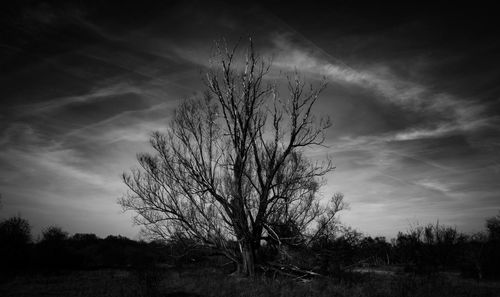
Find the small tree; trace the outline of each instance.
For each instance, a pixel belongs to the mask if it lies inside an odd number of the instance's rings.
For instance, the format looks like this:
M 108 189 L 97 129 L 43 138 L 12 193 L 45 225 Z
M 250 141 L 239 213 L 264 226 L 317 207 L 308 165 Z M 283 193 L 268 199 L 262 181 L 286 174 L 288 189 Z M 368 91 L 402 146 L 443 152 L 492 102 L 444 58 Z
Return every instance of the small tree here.
M 28 221 L 18 216 L 15 216 L 0 222 L 0 273 L 10 273 L 20 271 L 28 266 L 30 258 L 30 245 L 32 240 L 31 233 L 31 227 Z
M 68 266 L 73 264 L 70 258 L 70 250 L 68 244 L 68 233 L 61 228 L 57 226 L 50 226 L 42 231 L 42 236 L 41 241 L 37 244 L 38 256 L 38 260 L 40 265 L 46 269 L 60 269 Z
M 59 243 L 64 241 L 68 239 L 68 233 L 64 231 L 60 227 L 56 226 L 51 226 L 42 231 L 42 242 L 52 242 Z
M 14 249 L 24 246 L 28 245 L 32 241 L 31 232 L 31 227 L 28 221 L 18 216 L 14 216 L 0 223 L 0 242 L 13 248 Z
M 500 212 L 499 210 L 499 214 L 486 220 L 486 226 L 488 231 L 489 239 L 492 241 L 496 241 L 500 242 Z
M 344 205 L 335 199 L 333 204 L 321 202 L 317 194 L 322 182 L 322 177 L 333 169 L 330 161 L 312 162 L 305 156 L 304 149 L 324 144 L 324 131 L 331 125 L 327 118 L 315 119 L 311 109 L 325 86 L 323 82 L 318 88 L 306 87 L 297 74 L 288 78 L 289 98 L 282 98 L 275 84 L 267 83 L 266 76 L 270 70 L 270 64 L 258 57 L 251 42 L 241 61 L 237 48 L 231 49 L 218 45 L 212 65 L 206 75 L 207 90 L 201 98 L 187 99 L 176 109 L 167 133 L 154 132 L 150 142 L 156 154 L 138 154 L 140 168 L 124 174 L 122 178 L 131 191 L 118 202 L 127 210 L 137 211 L 135 221 L 144 226 L 146 231 L 156 236 L 167 238 L 175 234 L 182 234 L 198 244 L 214 248 L 238 264 L 238 272 L 253 276 L 257 254 L 263 240 L 281 240 L 279 226 L 291 227 L 288 233 L 308 237 L 311 224 L 319 219 L 327 223 Z

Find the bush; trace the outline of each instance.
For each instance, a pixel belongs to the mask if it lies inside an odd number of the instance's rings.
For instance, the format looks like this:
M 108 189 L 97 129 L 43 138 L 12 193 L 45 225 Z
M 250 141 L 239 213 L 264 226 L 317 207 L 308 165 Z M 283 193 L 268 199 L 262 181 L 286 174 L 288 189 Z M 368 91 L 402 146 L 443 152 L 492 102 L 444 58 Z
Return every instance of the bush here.
M 491 241 L 500 242 L 500 212 L 499 210 L 499 214 L 486 220 L 486 227 L 488 231 L 489 239 Z
M 37 244 L 36 249 L 37 254 L 36 255 L 37 263 L 39 267 L 45 270 L 52 270 L 50 271 L 59 270 L 65 268 L 70 268 L 73 263 L 70 250 L 68 243 L 68 233 L 64 231 L 59 227 L 55 226 L 51 226 L 42 231 L 42 240 Z
M 16 216 L 5 220 L 0 223 L 0 256 L 2 265 L 0 265 L 1 269 L 0 273 L 4 275 L 3 276 L 16 274 L 21 271 L 26 270 L 30 264 L 30 251 L 32 238 L 31 237 L 31 227 L 28 221 L 18 216 Z

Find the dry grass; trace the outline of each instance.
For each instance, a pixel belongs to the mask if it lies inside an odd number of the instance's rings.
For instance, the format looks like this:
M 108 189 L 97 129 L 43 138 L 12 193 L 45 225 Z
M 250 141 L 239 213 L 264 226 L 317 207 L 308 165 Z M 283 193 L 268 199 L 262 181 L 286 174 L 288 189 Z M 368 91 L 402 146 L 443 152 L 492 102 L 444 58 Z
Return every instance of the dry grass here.
M 28 296 L 32 297 L 41 296 L 108 296 L 112 297 L 133 296 L 143 297 L 174 296 L 215 296 L 219 297 L 283 296 L 292 297 L 296 296 L 381 297 L 430 297 L 434 296 L 445 297 L 458 297 L 465 296 L 492 297 L 500 296 L 500 283 L 486 282 L 479 282 L 472 280 L 465 280 L 452 276 L 419 277 L 408 275 L 385 276 L 368 274 L 360 275 L 348 275 L 342 279 L 317 279 L 305 282 L 288 279 L 273 279 L 261 277 L 250 279 L 229 276 L 216 269 L 204 268 L 202 269 L 185 269 L 181 271 L 146 271 L 138 272 L 119 270 L 84 271 L 55 275 L 39 275 L 19 277 L 11 280 L 0 285 L 0 296 Z
M 496 297 L 500 296 L 500 283 L 479 282 L 472 280 L 466 280 L 447 276 L 419 277 L 408 275 L 386 276 L 382 275 L 364 274 L 349 275 L 341 279 L 317 279 L 305 282 L 288 279 L 275 279 L 263 278 L 249 279 L 230 277 L 219 274 L 215 271 L 208 271 L 204 273 L 187 273 L 171 284 L 176 284 L 177 288 L 183 288 L 188 292 L 193 292 L 205 296 L 239 296 L 243 297 L 258 296 L 306 296 L 371 297 L 411 297 L 429 297 L 433 296 L 446 297 L 451 296 L 456 297 L 467 296 Z

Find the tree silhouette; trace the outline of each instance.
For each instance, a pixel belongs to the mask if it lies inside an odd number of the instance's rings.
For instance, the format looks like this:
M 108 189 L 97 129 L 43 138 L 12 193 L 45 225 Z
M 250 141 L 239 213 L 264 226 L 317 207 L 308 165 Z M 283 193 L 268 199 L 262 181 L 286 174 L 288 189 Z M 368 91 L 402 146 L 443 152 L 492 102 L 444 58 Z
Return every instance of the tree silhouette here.
M 490 240 L 500 242 L 500 210 L 499 213 L 495 216 L 487 219 L 486 221 L 486 225 L 488 232 Z
M 13 248 L 24 246 L 31 243 L 31 227 L 28 221 L 18 216 L 14 216 L 0 223 L 0 241 L 7 244 Z
M 68 267 L 71 263 L 69 248 L 68 243 L 68 233 L 61 228 L 57 226 L 49 226 L 42 231 L 42 237 L 40 241 L 37 246 L 38 250 L 38 260 L 42 265 L 46 269 L 60 269 L 66 267 Z
M 18 216 L 15 216 L 0 222 L 0 257 L 2 265 L 0 265 L 0 273 L 9 273 L 18 271 L 26 268 L 29 261 L 29 250 L 32 239 L 31 234 L 31 227 L 28 221 Z
M 205 80 L 207 89 L 203 96 L 186 100 L 177 108 L 166 133 L 154 132 L 150 141 L 155 153 L 138 154 L 139 167 L 123 175 L 123 180 L 130 190 L 119 202 L 125 210 L 137 211 L 135 221 L 144 226 L 148 233 L 165 239 L 174 235 L 188 238 L 197 244 L 211 247 L 222 253 L 237 264 L 238 272 L 253 276 L 260 247 L 263 241 L 284 242 L 283 234 L 295 237 L 294 243 L 315 235 L 311 227 L 314 221 L 330 222 L 337 212 L 343 208 L 342 197 L 336 196 L 332 203 L 322 203 L 317 193 L 323 181 L 322 177 L 333 169 L 330 160 L 313 162 L 307 158 L 304 152 L 306 148 L 323 144 L 325 130 L 331 125 L 328 118 L 315 119 L 311 109 L 326 86 L 324 82 L 318 87 L 306 86 L 297 73 L 287 77 L 289 96 L 284 99 L 278 91 L 278 85 L 267 82 L 266 77 L 270 71 L 270 64 L 256 54 L 251 39 L 248 48 L 243 52 L 237 47 L 230 49 L 225 45 L 217 44 L 215 54 Z
M 50 226 L 42 231 L 42 242 L 62 242 L 68 239 L 68 233 L 62 230 L 62 228 L 57 226 Z

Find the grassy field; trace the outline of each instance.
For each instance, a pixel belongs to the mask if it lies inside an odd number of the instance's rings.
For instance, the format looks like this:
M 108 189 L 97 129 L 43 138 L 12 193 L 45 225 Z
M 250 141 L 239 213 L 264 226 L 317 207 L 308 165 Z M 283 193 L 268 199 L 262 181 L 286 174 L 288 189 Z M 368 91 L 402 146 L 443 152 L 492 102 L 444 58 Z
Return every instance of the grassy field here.
M 473 280 L 458 278 L 452 275 L 435 275 L 431 277 L 420 277 L 409 275 L 383 275 L 365 274 L 347 275 L 341 279 L 324 278 L 311 280 L 306 282 L 290 279 L 259 277 L 252 279 L 240 278 L 228 275 L 217 269 L 205 268 L 179 270 L 159 270 L 137 271 L 115 270 L 76 271 L 59 274 L 20 276 L 0 284 L 0 296 L 28 296 L 32 297 L 39 296 L 124 296 L 153 297 L 162 296 L 166 297 L 181 296 L 313 296 L 385 297 L 398 296 L 404 297 L 417 296 L 459 297 L 464 296 L 487 296 L 496 297 L 500 296 L 500 282 L 480 282 Z

